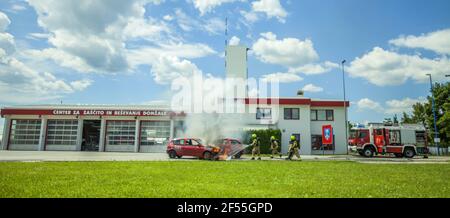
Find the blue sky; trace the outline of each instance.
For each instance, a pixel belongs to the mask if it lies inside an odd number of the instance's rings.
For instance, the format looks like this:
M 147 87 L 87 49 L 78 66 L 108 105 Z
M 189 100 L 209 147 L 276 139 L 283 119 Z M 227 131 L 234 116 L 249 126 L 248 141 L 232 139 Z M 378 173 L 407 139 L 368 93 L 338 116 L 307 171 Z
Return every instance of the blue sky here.
M 249 77 L 262 78 L 280 77 L 280 96 L 295 96 L 296 90 L 303 88 L 307 97 L 329 99 L 342 99 L 341 59 L 346 59 L 347 96 L 352 103 L 349 113 L 349 119 L 356 122 L 377 121 L 409 109 L 412 104 L 423 100 L 430 90 L 425 73 L 432 73 L 434 79 L 441 82 L 447 81 L 444 75 L 450 73 L 450 1 L 444 0 L 338 0 L 241 0 L 141 0 L 130 1 L 46 0 L 3 0 L 0 4 L 0 106 L 28 104 L 56 103 L 117 104 L 139 104 L 159 100 L 167 100 L 171 80 L 178 75 L 185 75 L 197 71 L 217 77 L 224 77 L 224 20 L 228 17 L 229 40 L 251 48 L 249 56 Z

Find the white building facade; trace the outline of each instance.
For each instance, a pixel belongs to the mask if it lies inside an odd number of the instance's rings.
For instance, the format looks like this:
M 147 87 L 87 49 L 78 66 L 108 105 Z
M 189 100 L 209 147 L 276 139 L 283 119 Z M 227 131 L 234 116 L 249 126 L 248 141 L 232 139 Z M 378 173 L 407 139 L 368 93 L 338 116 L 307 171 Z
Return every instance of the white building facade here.
M 1 109 L 1 116 L 5 118 L 1 148 L 2 150 L 58 151 L 87 151 L 110 152 L 164 152 L 167 141 L 177 135 L 183 127 L 185 119 L 189 115 L 182 112 L 174 112 L 164 106 L 131 106 L 109 105 L 36 105 L 32 106 L 24 106 L 6 107 Z M 301 145 L 301 154 L 347 154 L 347 141 L 345 137 L 345 111 L 350 103 L 341 101 L 321 100 L 298 97 L 290 98 L 264 99 L 245 99 L 246 112 L 242 114 L 246 129 L 280 129 L 282 133 L 282 152 L 287 152 L 289 139 L 291 135 L 297 136 Z M 322 125 L 333 125 L 334 145 L 321 145 Z

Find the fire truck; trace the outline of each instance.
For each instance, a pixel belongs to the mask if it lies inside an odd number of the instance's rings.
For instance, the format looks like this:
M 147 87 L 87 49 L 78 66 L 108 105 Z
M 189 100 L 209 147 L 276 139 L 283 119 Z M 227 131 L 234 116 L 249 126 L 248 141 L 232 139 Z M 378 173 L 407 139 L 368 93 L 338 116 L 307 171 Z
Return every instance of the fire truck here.
M 403 157 L 408 158 L 412 158 L 416 155 L 428 153 L 427 144 L 427 131 L 423 125 L 409 124 L 391 125 L 372 123 L 365 127 L 355 127 L 350 130 L 349 145 L 352 146 L 356 146 L 356 150 L 361 156 L 368 157 L 372 157 L 379 154 L 383 155 L 388 154 L 393 154 L 399 158 Z

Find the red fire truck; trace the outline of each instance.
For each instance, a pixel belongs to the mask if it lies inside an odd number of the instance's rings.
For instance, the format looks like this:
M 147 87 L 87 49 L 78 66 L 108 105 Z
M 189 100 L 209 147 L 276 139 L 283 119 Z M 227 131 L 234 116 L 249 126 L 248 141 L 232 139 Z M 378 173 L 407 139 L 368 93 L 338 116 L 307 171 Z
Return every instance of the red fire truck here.
M 375 124 L 373 123 L 368 125 L 368 127 L 353 127 L 350 133 L 349 142 L 349 146 L 356 146 L 356 150 L 361 156 L 368 157 L 372 157 L 378 154 L 393 154 L 397 157 L 402 157 L 411 158 L 419 154 L 428 154 L 426 129 L 422 125 L 406 124 L 394 126 L 389 126 L 382 124 Z

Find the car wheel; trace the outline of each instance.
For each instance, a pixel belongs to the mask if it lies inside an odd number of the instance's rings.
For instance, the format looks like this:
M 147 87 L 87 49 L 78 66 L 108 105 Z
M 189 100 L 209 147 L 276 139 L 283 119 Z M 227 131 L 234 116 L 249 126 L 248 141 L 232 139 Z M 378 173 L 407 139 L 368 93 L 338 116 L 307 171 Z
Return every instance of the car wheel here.
M 364 152 L 362 151 L 358 151 L 358 153 L 360 156 L 364 156 Z
M 169 151 L 168 156 L 169 154 L 169 158 L 173 159 L 177 157 L 177 156 L 176 152 L 172 150 L 173 151 Z
M 241 158 L 242 154 L 242 152 L 240 152 L 234 156 L 236 159 L 237 159 Z
M 403 157 L 403 154 L 399 153 L 395 153 L 394 155 L 396 156 L 394 157 L 401 158 Z
M 211 160 L 212 159 L 212 155 L 211 152 L 207 152 L 209 151 L 203 153 L 203 159 L 207 160 Z
M 373 151 L 370 147 L 366 147 L 365 149 L 364 147 L 363 154 L 365 157 L 373 157 L 374 153 Z
M 414 150 L 410 148 L 406 148 L 404 151 L 404 156 L 407 158 L 412 158 L 416 155 L 415 154 Z

